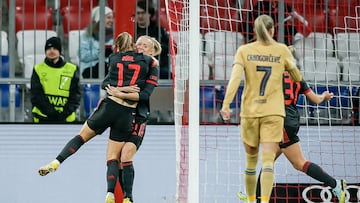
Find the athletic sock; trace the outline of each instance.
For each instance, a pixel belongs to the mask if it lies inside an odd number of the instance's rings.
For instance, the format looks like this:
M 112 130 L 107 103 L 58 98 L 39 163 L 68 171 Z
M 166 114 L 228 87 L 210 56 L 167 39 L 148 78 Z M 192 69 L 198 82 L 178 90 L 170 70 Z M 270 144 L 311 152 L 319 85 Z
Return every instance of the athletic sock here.
M 80 135 L 76 135 L 78 136 L 73 137 L 65 146 L 60 153 L 56 158 L 61 164 L 64 160 L 65 160 L 70 156 L 73 154 L 85 143 Z
M 273 187 L 274 177 L 273 169 L 274 163 L 275 153 L 267 152 L 263 152 L 262 155 L 262 172 L 260 177 L 261 187 L 261 202 L 269 202 Z
M 316 164 L 309 161 L 307 161 L 304 165 L 302 169 L 302 171 L 308 175 L 309 176 L 323 183 L 327 186 L 331 186 L 329 187 L 334 188 L 336 187 L 336 180 L 325 172 L 321 167 Z
M 119 171 L 118 180 L 122 190 L 123 192 L 123 183 L 124 185 L 123 180 L 123 169 L 119 168 Z
M 130 162 L 123 162 L 121 163 L 123 168 L 123 172 L 122 176 L 123 184 L 122 188 L 123 188 L 124 197 L 130 198 L 131 201 L 132 199 L 132 193 L 134 178 L 135 174 L 133 165 L 132 161 L 128 161 Z
M 258 154 L 250 155 L 252 154 L 246 154 L 246 158 L 245 181 L 246 194 L 247 192 L 249 202 L 256 200 L 256 167 L 258 159 Z
M 108 160 L 107 163 L 107 192 L 109 192 L 114 193 L 116 182 L 118 178 L 118 161 L 116 160 Z

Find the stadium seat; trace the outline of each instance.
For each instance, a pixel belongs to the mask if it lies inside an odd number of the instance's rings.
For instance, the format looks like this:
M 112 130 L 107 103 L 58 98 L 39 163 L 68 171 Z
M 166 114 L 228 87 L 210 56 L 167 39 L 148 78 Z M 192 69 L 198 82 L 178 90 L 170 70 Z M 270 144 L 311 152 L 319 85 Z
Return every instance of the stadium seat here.
M 305 80 L 312 81 L 338 81 L 338 75 L 341 71 L 340 72 L 339 62 L 340 62 L 337 58 L 333 57 L 334 50 L 332 40 L 332 36 L 328 33 L 319 33 L 311 32 L 307 37 L 297 40 L 294 45 L 296 49 L 296 56 L 299 60 L 298 63 L 304 75 Z
M 232 7 L 233 5 L 233 0 L 200 0 L 200 4 L 205 4 L 216 7 Z
M 0 97 L 1 99 L 1 107 L 9 107 L 10 103 L 10 85 L 8 84 L 0 84 L 0 89 L 1 93 Z M 20 107 L 20 103 L 21 99 L 20 98 L 19 85 L 16 85 L 15 88 L 15 107 Z
M 1 58 L 1 67 L 0 65 L 1 72 L 0 76 L 4 78 L 9 77 L 9 56 L 7 55 L 2 55 Z
M 68 51 L 70 59 L 71 62 L 77 65 L 79 65 L 79 58 L 78 54 L 80 38 L 80 35 L 86 31 L 83 30 L 70 30 L 68 36 Z
M 63 17 L 63 29 L 65 37 L 68 37 L 69 31 L 76 30 L 81 30 L 86 28 L 91 22 L 91 7 L 66 7 L 61 10 L 61 14 Z
M 221 88 L 217 86 L 211 85 L 201 85 L 200 88 L 200 121 L 203 123 L 210 123 L 217 122 L 218 114 L 219 108 L 220 110 L 222 100 L 221 99 L 223 95 Z
M 322 82 L 339 81 L 339 76 L 341 72 L 339 64 L 339 62 L 336 58 L 332 57 L 305 57 L 302 63 L 301 71 L 305 80 L 308 81 Z
M 45 6 L 47 1 L 48 0 L 16 0 L 15 2 L 15 6 L 18 7 L 28 7 L 41 6 Z M 7 6 L 9 7 L 10 3 L 9 5 L 10 0 L 5 1 L 7 2 Z
M 107 6 L 112 9 L 114 10 L 114 6 L 116 2 L 114 1 L 116 0 L 107 0 Z
M 308 102 L 305 95 L 301 94 L 300 94 L 297 101 L 297 105 L 296 106 L 299 112 L 300 118 L 300 123 L 302 124 L 306 124 L 307 122 L 307 118 L 311 115 L 313 114 L 313 108 L 309 106 L 308 107 Z
M 312 32 L 306 37 L 296 41 L 294 45 L 296 49 L 296 56 L 301 59 L 308 56 L 313 57 L 322 57 L 329 56 L 329 57 L 333 56 L 333 50 L 332 35 L 328 33 L 316 32 Z
M 360 57 L 359 59 L 360 53 L 360 47 L 359 42 L 360 34 L 355 32 L 344 32 L 340 33 L 336 33 L 334 36 L 335 40 L 335 44 L 336 54 L 340 61 L 341 66 L 343 67 L 342 76 L 342 80 L 345 81 L 360 81 Z
M 330 115 L 333 120 L 332 122 L 335 123 L 339 123 L 350 122 L 350 120 L 352 116 L 352 105 L 350 99 L 350 90 L 349 86 L 341 85 L 342 86 L 326 85 L 318 85 L 312 89 L 318 94 L 321 94 L 322 92 L 327 91 L 334 93 L 334 98 L 332 99 L 328 102 L 323 102 L 317 106 L 319 106 L 321 111 L 323 111 L 321 115 L 325 115 L 329 116 Z
M 39 6 L 33 7 L 35 6 L 23 7 L 16 7 L 15 16 L 15 32 L 18 33 L 19 31 L 30 30 L 51 30 L 53 29 L 52 8 L 46 7 L 45 5 L 43 6 Z
M 98 5 L 98 0 L 76 0 L 78 1 L 70 0 L 60 0 L 60 10 L 61 10 L 67 7 L 86 8 L 86 10 L 90 9 Z M 111 0 L 109 0 L 110 3 Z
M 341 64 L 343 68 L 342 75 L 342 80 L 346 82 L 356 82 L 356 83 L 360 82 L 360 59 L 357 57 L 347 57 L 341 61 Z
M 244 38 L 242 34 L 237 32 L 223 31 L 220 31 L 216 32 L 209 32 L 204 35 L 205 45 L 205 52 L 206 56 L 208 56 L 210 60 L 214 61 L 216 56 L 220 56 L 229 55 L 233 57 L 235 54 L 238 47 L 244 43 Z
M 360 43 L 359 45 L 360 34 L 356 32 L 343 32 L 341 33 L 337 33 L 334 35 L 335 43 L 335 48 L 337 57 L 342 61 L 346 58 L 350 58 L 354 57 L 358 58 L 358 57 L 360 53 Z
M 221 56 L 216 56 L 213 64 L 209 65 L 212 67 L 213 75 L 213 79 L 216 80 L 229 80 L 231 75 L 233 62 L 234 60 L 234 55 L 219 55 Z
M 332 32 L 334 28 L 335 29 L 335 33 L 337 32 L 341 32 L 349 31 L 346 29 L 342 31 L 342 29 L 337 30 L 337 28 L 348 28 L 352 28 L 356 30 L 357 26 L 358 20 L 357 20 L 353 18 L 345 18 L 348 17 L 356 17 L 357 8 L 356 7 L 360 5 L 358 0 L 349 0 L 339 4 L 338 0 L 329 0 L 328 3 L 328 7 L 329 7 L 328 11 L 329 27 Z
M 173 32 L 171 33 L 174 39 L 177 43 L 177 45 L 183 44 L 181 45 L 183 46 L 177 46 L 177 52 L 175 57 L 175 71 L 181 69 L 176 67 L 181 67 L 182 65 L 187 63 L 187 60 L 189 56 L 189 48 L 188 43 L 182 43 L 187 40 L 188 40 L 189 35 L 189 31 L 180 31 L 178 32 Z M 198 38 L 200 49 L 199 58 L 200 56 L 200 79 L 204 79 L 205 80 L 209 79 L 209 68 L 207 67 L 208 63 L 207 61 L 207 57 L 204 57 L 203 48 L 203 42 L 204 44 L 203 35 L 199 32 Z
M 239 12 L 238 9 L 230 7 L 229 8 L 225 7 L 215 7 L 207 5 L 208 6 L 201 6 L 200 9 L 200 29 L 203 34 L 216 30 L 225 31 L 241 32 L 242 31 L 241 22 L 241 17 Z
M 216 90 L 214 86 L 210 85 L 211 86 L 201 86 L 200 89 L 200 108 L 209 108 L 209 109 L 217 107 L 216 106 Z
M 8 55 L 8 47 L 9 49 L 8 44 L 7 33 L 5 31 L 1 31 L 1 50 L 0 55 Z
M 24 56 L 24 77 L 27 78 L 31 78 L 31 77 L 33 70 L 34 65 L 39 63 L 43 61 L 44 61 L 45 57 L 45 53 L 41 54 L 33 54 Z M 26 85 L 30 88 L 29 84 Z
M 22 65 L 24 65 L 25 60 L 24 62 L 26 56 L 33 55 L 43 55 L 43 57 L 45 53 L 44 49 L 45 45 L 47 39 L 54 36 L 57 36 L 56 32 L 51 30 L 26 30 L 24 31 L 20 31 L 16 33 L 16 37 L 18 42 L 17 45 L 17 49 L 19 60 Z
M 98 104 L 100 97 L 100 85 L 94 84 L 85 84 L 84 87 L 84 109 L 86 118 L 90 116 L 91 114 L 96 108 Z

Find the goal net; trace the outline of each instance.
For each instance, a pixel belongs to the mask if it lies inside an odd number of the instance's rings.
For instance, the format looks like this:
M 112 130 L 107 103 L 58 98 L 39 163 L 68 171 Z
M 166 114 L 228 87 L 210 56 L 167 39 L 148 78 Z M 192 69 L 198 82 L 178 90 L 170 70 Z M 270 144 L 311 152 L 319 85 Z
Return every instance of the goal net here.
M 240 139 L 239 114 L 241 107 L 241 97 L 243 86 L 242 84 L 231 106 L 232 116 L 230 123 L 224 124 L 219 117 L 219 112 L 231 71 L 234 54 L 238 47 L 254 40 L 253 27 L 254 19 L 261 14 L 267 14 L 273 17 L 276 27 L 275 38 L 279 41 L 295 47 L 297 63 L 305 79 L 314 91 L 319 94 L 325 91 L 333 92 L 335 96 L 331 101 L 315 105 L 311 103 L 303 96 L 298 97 L 298 108 L 301 114 L 301 126 L 299 134 L 305 157 L 320 166 L 336 179 L 345 178 L 349 184 L 347 190 L 347 201 L 355 202 L 360 201 L 360 159 L 360 137 L 357 132 L 359 128 L 359 115 L 358 111 L 359 101 L 360 65 L 359 2 L 352 0 L 344 2 L 335 0 L 309 1 L 305 4 L 294 0 L 279 1 L 271 0 L 200 0 L 199 4 L 185 0 L 165 0 L 162 5 L 166 10 L 170 37 L 175 43 L 171 44 L 172 71 L 174 78 L 174 109 L 176 133 L 177 193 L 177 202 L 189 202 L 189 198 L 198 196 L 201 203 L 218 202 L 239 202 L 235 194 L 239 191 L 244 191 L 244 180 L 243 175 L 245 160 L 244 150 Z M 333 202 L 337 201 L 329 188 L 300 172 L 295 170 L 285 157 L 281 156 L 276 162 L 275 169 L 276 178 L 271 202 Z M 189 84 L 195 71 L 199 70 L 199 87 L 193 91 L 199 91 L 200 95 L 196 103 L 189 103 Z M 197 147 L 199 154 L 197 162 L 198 166 L 198 179 L 190 175 L 193 152 L 189 150 L 189 144 L 198 139 L 199 143 Z M 189 131 L 189 119 L 193 116 L 199 116 L 200 122 L 199 132 Z M 194 9 L 199 9 L 199 27 L 194 31 L 190 26 L 193 19 L 191 15 Z M 199 105 L 199 115 L 189 110 L 195 105 Z M 190 50 L 199 47 L 199 54 L 190 55 Z M 197 184 L 199 190 L 189 190 L 190 184 Z M 192 57 L 199 57 L 200 64 L 195 63 Z M 197 43 L 189 43 L 193 39 L 197 39 Z

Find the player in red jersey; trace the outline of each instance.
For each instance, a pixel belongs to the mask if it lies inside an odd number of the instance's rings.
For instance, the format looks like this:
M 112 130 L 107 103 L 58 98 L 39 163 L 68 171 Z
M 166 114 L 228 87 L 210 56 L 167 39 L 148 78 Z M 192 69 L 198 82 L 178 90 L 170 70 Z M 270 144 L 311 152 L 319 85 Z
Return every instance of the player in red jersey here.
M 102 83 L 102 88 L 106 88 L 128 86 L 136 85 L 140 88 L 140 92 L 127 93 L 121 92 L 116 97 L 108 94 L 105 98 L 100 101 L 97 108 L 84 124 L 79 134 L 70 140 L 64 147 L 55 160 L 44 166 L 40 167 L 38 172 L 42 176 L 46 175 L 57 170 L 61 163 L 73 154 L 85 143 L 97 135 L 102 133 L 110 126 L 110 134 L 108 142 L 107 155 L 107 192 L 105 203 L 115 203 L 113 194 L 118 175 L 118 167 L 121 150 L 128 139 L 132 132 L 132 125 L 138 101 L 148 100 L 153 90 L 157 84 L 159 69 L 155 60 L 151 57 L 135 51 L 133 40 L 130 34 L 124 32 L 119 35 L 116 40 L 115 45 L 118 51 L 109 56 L 109 62 L 110 66 L 108 74 Z

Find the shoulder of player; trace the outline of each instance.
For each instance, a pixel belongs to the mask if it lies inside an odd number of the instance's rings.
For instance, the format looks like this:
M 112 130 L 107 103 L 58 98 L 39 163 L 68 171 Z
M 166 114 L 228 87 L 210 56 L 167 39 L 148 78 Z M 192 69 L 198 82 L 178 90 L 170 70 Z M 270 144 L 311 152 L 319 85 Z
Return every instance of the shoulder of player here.
M 283 51 L 289 52 L 289 49 L 287 45 L 283 43 L 279 42 L 275 42 L 275 44 L 278 48 L 276 49 Z

